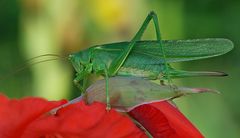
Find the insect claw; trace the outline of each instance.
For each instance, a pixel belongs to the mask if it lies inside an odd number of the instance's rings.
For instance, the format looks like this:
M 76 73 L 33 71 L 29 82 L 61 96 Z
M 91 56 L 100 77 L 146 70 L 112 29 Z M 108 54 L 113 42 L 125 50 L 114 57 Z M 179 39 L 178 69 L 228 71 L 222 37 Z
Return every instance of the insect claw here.
M 109 104 L 107 104 L 106 109 L 108 113 L 111 109 L 111 105 Z
M 56 115 L 58 110 L 59 109 L 54 109 L 48 112 L 50 115 Z
M 47 114 L 52 115 L 56 115 L 58 111 L 64 107 L 63 105 L 60 106 L 55 108 L 49 111 Z

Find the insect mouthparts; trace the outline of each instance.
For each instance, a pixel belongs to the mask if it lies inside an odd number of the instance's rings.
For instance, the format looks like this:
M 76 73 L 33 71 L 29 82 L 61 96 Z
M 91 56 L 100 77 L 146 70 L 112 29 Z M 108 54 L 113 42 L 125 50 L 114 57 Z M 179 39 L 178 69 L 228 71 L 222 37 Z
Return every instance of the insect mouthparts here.
M 72 60 L 73 56 L 74 57 L 71 53 L 68 57 L 68 60 Z

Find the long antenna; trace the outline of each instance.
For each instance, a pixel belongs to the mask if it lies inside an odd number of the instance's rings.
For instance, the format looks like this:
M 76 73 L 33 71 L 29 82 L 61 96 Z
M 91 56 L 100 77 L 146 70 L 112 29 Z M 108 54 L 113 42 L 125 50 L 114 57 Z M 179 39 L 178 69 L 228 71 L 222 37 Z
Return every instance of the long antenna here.
M 24 62 L 25 63 L 17 67 L 11 72 L 10 73 L 5 75 L 2 77 L 0 77 L 0 81 L 3 80 L 7 79 L 9 77 L 14 75 L 15 74 L 16 74 L 21 71 L 29 67 L 37 64 L 51 61 L 55 61 L 60 59 L 67 60 L 67 57 L 62 56 L 55 54 L 43 54 L 45 55 L 40 55 L 29 59 Z M 51 58 L 49 59 L 43 59 L 45 58 Z M 34 61 L 36 60 L 41 60 L 39 61 Z
M 40 55 L 29 59 L 25 61 L 25 63 L 30 62 L 34 60 L 43 58 L 48 57 L 56 57 L 64 59 L 68 58 L 66 56 L 62 56 L 55 54 L 42 54 L 44 55 Z

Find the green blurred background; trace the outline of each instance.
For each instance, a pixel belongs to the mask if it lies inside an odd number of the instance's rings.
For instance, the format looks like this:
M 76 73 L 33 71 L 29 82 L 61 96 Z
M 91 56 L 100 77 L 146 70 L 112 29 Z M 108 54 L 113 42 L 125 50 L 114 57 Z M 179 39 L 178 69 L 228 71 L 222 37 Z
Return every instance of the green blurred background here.
M 239 70 L 240 64 L 239 32 L 240 18 L 240 0 L 203 0 L 199 1 L 185 0 L 95 0 L 73 0 L 69 1 L 57 0 L 22 0 L 18 1 L 10 0 L 0 0 L 0 91 L 12 98 L 17 98 L 27 96 L 39 96 L 47 98 L 51 100 L 58 100 L 64 98 L 70 99 L 78 95 L 76 88 L 72 84 L 74 73 L 70 63 L 62 59 L 55 61 L 47 62 L 28 67 L 19 72 L 17 70 L 26 63 L 32 64 L 41 60 L 54 59 L 51 57 L 44 58 L 30 62 L 25 61 L 39 55 L 52 53 L 64 56 L 91 46 L 97 44 L 129 40 L 133 37 L 147 15 L 149 11 L 154 10 L 158 15 L 163 39 L 185 39 L 215 37 L 231 38 L 235 45 L 235 49 L 227 54 L 219 57 L 197 61 L 187 62 L 173 65 L 178 68 L 189 70 L 202 70 L 223 71 L 229 74 L 229 77 L 219 78 L 188 78 L 174 81 L 176 84 L 181 85 L 195 87 L 205 87 L 219 90 L 221 95 L 209 94 L 194 95 L 181 98 L 176 100 L 181 110 L 200 130 L 207 138 L 236 138 L 240 137 L 240 97 L 238 85 L 240 80 L 240 74 Z M 144 39 L 154 39 L 154 27 L 151 25 L 145 33 Z

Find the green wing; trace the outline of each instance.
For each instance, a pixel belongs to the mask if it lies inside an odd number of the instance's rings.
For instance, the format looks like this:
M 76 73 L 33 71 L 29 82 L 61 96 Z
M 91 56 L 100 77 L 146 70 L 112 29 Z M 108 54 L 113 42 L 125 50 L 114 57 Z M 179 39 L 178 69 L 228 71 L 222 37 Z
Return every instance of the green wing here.
M 208 39 L 204 39 L 182 40 L 163 40 L 162 42 L 164 50 L 166 56 L 166 60 L 168 63 L 186 61 L 195 60 L 213 57 L 221 55 L 226 53 L 233 49 L 233 44 L 230 40 L 226 39 L 218 38 L 209 38 Z M 162 52 L 157 41 L 139 41 L 133 49 L 128 58 L 125 64 L 127 65 L 136 64 L 159 64 L 163 63 L 163 57 Z M 118 56 L 121 51 L 126 48 L 129 42 L 120 42 L 118 43 L 114 43 L 102 45 L 94 47 L 97 53 L 96 55 L 102 57 L 95 57 L 104 60 L 109 60 L 114 58 Z

